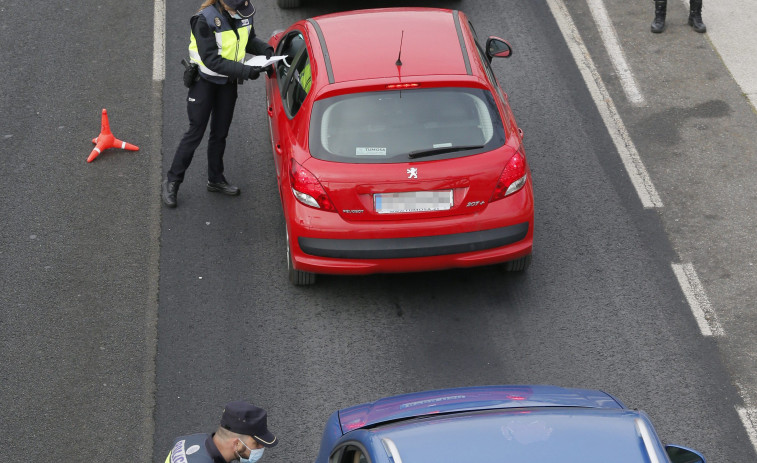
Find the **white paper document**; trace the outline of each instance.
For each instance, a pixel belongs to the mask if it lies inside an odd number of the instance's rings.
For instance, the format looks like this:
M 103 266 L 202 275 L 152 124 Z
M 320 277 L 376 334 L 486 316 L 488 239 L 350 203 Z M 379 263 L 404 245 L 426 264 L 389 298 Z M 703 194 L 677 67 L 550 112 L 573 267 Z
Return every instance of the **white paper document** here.
M 283 55 L 279 56 L 273 56 L 268 59 L 263 55 L 255 55 L 250 59 L 243 63 L 246 65 L 257 67 L 264 67 L 272 63 L 285 59 L 287 56 Z

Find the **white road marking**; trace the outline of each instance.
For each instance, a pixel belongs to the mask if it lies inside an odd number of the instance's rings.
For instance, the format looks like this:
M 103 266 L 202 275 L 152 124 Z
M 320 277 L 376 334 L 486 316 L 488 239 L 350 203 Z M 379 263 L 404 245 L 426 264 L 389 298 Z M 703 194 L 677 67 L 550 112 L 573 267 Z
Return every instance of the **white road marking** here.
M 736 406 L 735 408 L 740 418 L 750 440 L 756 452 L 757 450 L 757 408 L 752 407 L 752 402 L 750 396 L 746 394 L 740 382 L 737 381 L 735 384 L 739 394 L 743 401 L 745 406 Z
M 691 263 L 681 264 L 672 263 L 671 265 L 692 312 L 699 326 L 700 330 L 704 336 L 719 336 L 723 335 L 723 331 L 717 319 L 716 314 L 712 308 L 702 285 L 693 266 Z
M 645 104 L 645 100 L 639 89 L 637 82 L 626 60 L 624 52 L 621 46 L 616 32 L 608 13 L 603 0 L 587 0 L 588 5 L 591 13 L 597 26 L 612 63 L 617 73 L 626 96 L 630 103 L 637 106 L 641 106 Z
M 662 202 L 653 184 L 627 131 L 603 82 L 565 5 L 563 0 L 546 0 L 570 50 L 614 143 L 632 183 L 635 188 L 644 208 L 664 207 Z
M 165 0 L 154 0 L 154 30 L 153 53 L 153 81 L 163 81 L 165 78 Z
M 736 410 L 740 418 L 750 440 L 756 452 L 757 450 L 757 409 L 749 409 L 742 407 L 737 406 Z

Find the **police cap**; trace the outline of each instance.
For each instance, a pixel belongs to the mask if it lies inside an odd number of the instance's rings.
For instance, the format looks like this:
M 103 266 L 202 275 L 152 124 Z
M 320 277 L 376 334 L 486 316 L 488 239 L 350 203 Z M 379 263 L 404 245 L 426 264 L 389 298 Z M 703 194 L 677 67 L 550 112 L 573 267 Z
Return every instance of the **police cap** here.
M 252 437 L 261 444 L 266 447 L 273 447 L 278 443 L 276 437 L 267 429 L 267 412 L 263 409 L 255 406 L 243 401 L 235 401 L 227 404 L 223 412 L 220 424 L 223 428 L 238 434 L 247 435 Z

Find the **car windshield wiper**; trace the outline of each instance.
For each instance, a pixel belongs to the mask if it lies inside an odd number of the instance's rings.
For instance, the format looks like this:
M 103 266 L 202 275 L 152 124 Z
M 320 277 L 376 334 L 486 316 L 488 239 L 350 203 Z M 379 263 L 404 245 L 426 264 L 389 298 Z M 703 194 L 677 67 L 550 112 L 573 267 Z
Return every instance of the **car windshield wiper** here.
M 471 145 L 469 146 L 455 146 L 443 147 L 426 150 L 419 150 L 413 151 L 408 154 L 409 158 L 417 158 L 449 153 L 453 152 L 469 150 L 478 149 L 484 148 L 484 145 Z

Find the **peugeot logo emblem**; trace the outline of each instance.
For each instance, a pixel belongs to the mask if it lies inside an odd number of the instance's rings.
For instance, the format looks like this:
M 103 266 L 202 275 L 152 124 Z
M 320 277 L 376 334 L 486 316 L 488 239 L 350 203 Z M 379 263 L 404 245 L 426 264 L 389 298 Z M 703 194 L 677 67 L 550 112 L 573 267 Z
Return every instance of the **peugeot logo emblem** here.
M 418 177 L 418 172 L 417 168 L 409 168 L 408 170 L 407 168 L 408 179 L 413 179 L 413 178 L 417 179 Z

